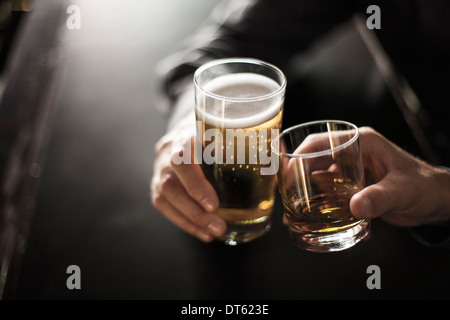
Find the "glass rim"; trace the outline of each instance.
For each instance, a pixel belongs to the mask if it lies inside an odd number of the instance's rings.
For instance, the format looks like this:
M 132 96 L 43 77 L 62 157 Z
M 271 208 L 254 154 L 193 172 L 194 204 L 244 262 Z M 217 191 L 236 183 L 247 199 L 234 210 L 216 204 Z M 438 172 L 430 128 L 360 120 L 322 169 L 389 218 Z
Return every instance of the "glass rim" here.
M 296 125 L 288 128 L 284 130 L 272 140 L 271 145 L 271 150 L 281 157 L 298 158 L 310 158 L 333 154 L 335 152 L 341 149 L 343 149 L 352 144 L 359 138 L 359 131 L 358 127 L 354 124 L 347 121 L 339 120 L 316 120 Z M 320 151 L 301 154 L 284 153 L 274 148 L 274 144 L 278 141 L 279 142 L 283 136 L 299 128 L 314 125 L 321 124 L 325 124 L 330 123 L 343 124 L 348 126 L 354 129 L 355 133 L 352 138 L 347 141 L 346 142 L 335 147 Z M 340 129 L 336 131 L 341 131 Z
M 286 77 L 283 72 L 279 68 L 272 64 L 255 58 L 237 57 L 232 58 L 221 58 L 212 60 L 198 67 L 194 74 L 193 79 L 194 85 L 196 89 L 200 91 L 204 94 L 212 98 L 220 100 L 224 100 L 234 102 L 250 102 L 266 100 L 276 96 L 285 91 L 287 81 Z M 255 97 L 244 97 L 238 98 L 222 96 L 217 94 L 212 93 L 202 88 L 202 86 L 198 83 L 198 79 L 199 75 L 207 69 L 214 66 L 222 64 L 228 64 L 233 63 L 250 64 L 263 66 L 273 70 L 281 76 L 281 80 L 282 82 L 279 88 L 271 93 Z

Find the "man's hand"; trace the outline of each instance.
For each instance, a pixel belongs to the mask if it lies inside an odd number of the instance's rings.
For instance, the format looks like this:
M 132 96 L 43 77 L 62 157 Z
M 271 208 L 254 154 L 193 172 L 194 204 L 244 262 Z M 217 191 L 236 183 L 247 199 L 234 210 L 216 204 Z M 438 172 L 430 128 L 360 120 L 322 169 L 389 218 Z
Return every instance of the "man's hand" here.
M 219 201 L 216 193 L 212 186 L 206 179 L 199 164 L 194 164 L 193 158 L 190 164 L 175 164 L 172 159 L 182 153 L 185 147 L 193 147 L 195 132 L 195 124 L 193 114 L 191 113 L 175 127 L 158 141 L 155 147 L 156 156 L 151 184 L 152 205 L 157 209 L 173 223 L 188 233 L 206 242 L 212 241 L 214 237 L 223 235 L 226 230 L 226 222 L 215 213 L 219 206 Z
M 450 220 L 450 175 L 448 171 L 436 168 L 414 157 L 391 142 L 371 128 L 364 127 L 360 130 L 360 143 L 364 166 L 369 172 L 368 182 L 374 182 L 352 197 L 350 204 L 350 208 L 353 215 L 358 218 L 373 218 L 380 217 L 391 224 L 405 227 L 440 223 Z

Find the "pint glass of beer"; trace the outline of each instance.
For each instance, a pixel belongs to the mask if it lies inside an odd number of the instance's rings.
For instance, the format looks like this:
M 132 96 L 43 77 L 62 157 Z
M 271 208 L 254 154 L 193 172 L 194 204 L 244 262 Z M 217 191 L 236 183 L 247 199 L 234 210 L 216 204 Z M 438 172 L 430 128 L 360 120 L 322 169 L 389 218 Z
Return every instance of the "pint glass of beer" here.
M 203 172 L 218 194 L 220 205 L 218 213 L 227 223 L 227 232 L 222 240 L 229 245 L 235 245 L 253 240 L 270 230 L 270 218 L 274 202 L 274 187 L 275 177 L 278 170 L 278 155 L 271 152 L 271 139 L 277 134 L 281 126 L 286 79 L 282 72 L 276 67 L 260 60 L 245 58 L 217 59 L 201 66 L 194 75 L 195 93 L 195 111 L 197 123 L 197 158 L 201 157 L 201 164 Z
M 353 195 L 363 189 L 365 185 L 364 169 L 360 152 L 358 128 L 349 122 L 334 120 L 325 120 L 306 123 L 286 129 L 273 140 L 274 144 L 279 140 L 274 150 L 280 157 L 278 176 L 278 184 L 288 224 L 290 237 L 294 244 L 302 249 L 315 252 L 327 252 L 343 250 L 353 246 L 368 235 L 370 230 L 370 220 L 356 219 L 350 212 L 350 201 Z

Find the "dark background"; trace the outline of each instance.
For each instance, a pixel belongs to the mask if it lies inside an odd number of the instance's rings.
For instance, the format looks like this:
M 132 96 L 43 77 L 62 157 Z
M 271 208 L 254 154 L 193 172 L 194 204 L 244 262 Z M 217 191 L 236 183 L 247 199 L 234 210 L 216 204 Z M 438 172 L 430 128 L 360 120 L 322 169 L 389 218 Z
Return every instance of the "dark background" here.
M 22 247 L 21 264 L 14 264 L 13 276 L 4 298 L 13 299 L 407 299 L 450 298 L 450 253 L 442 249 L 428 248 L 418 243 L 406 229 L 390 226 L 379 220 L 373 221 L 371 238 L 346 251 L 332 254 L 317 254 L 300 251 L 289 242 L 286 228 L 281 221 L 282 207 L 278 198 L 271 232 L 256 241 L 237 247 L 227 247 L 218 242 L 205 244 L 187 235 L 168 221 L 151 206 L 149 194 L 149 186 L 154 156 L 153 145 L 165 131 L 166 119 L 155 109 L 152 85 L 155 65 L 182 39 L 198 27 L 216 2 L 209 0 L 112 0 L 73 1 L 57 6 L 56 39 L 48 29 L 46 35 L 29 28 L 30 35 L 19 39 L 18 47 L 26 46 L 24 38 L 51 37 L 59 50 L 46 50 L 46 56 L 57 53 L 58 62 L 56 86 L 51 92 L 51 108 L 43 112 L 48 119 L 40 130 L 46 133 L 47 138 L 38 159 L 25 164 L 24 168 L 37 180 L 35 198 L 31 197 L 26 207 L 33 213 L 28 241 Z M 81 30 L 65 29 L 65 4 L 78 4 L 82 10 Z M 68 290 L 66 268 L 77 264 L 81 270 L 81 290 Z M 366 285 L 369 265 L 378 265 L 381 270 L 381 290 L 369 290 Z M 42 18 L 36 24 L 50 20 Z M 27 69 L 21 76 L 34 70 Z

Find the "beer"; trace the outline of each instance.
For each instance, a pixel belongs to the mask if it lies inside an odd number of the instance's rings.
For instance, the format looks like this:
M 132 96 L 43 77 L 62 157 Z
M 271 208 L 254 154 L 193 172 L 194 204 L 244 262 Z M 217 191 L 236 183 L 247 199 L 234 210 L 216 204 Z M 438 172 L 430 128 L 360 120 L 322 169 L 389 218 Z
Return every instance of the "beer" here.
M 279 89 L 280 85 L 273 80 L 265 76 L 253 73 L 234 73 L 218 76 L 205 85 L 204 89 L 215 97 L 197 97 L 196 106 L 196 119 L 201 122 L 201 129 L 197 134 L 198 139 L 197 143 L 201 143 L 203 153 L 208 147 L 214 149 L 212 155 L 214 159 L 213 163 L 202 162 L 201 166 L 206 177 L 217 192 L 220 202 L 218 213 L 227 222 L 228 230 L 225 237 L 229 244 L 248 241 L 267 231 L 270 226 L 270 217 L 274 203 L 274 184 L 276 171 L 271 174 L 261 174 L 261 169 L 273 165 L 261 160 L 262 156 L 267 156 L 271 154 L 271 140 L 272 134 L 281 128 L 282 112 L 282 99 L 259 99 Z M 207 139 L 205 133 L 209 130 L 217 130 L 216 138 Z M 222 98 L 231 100 L 224 106 L 221 102 Z

